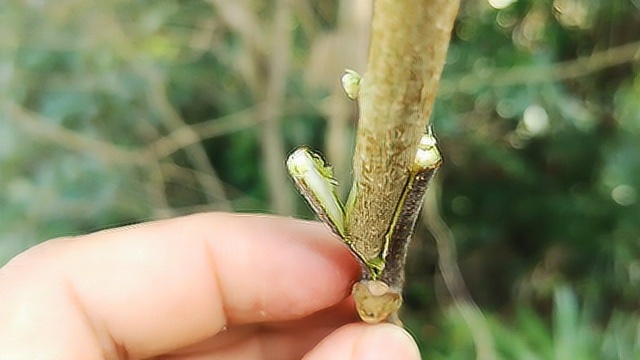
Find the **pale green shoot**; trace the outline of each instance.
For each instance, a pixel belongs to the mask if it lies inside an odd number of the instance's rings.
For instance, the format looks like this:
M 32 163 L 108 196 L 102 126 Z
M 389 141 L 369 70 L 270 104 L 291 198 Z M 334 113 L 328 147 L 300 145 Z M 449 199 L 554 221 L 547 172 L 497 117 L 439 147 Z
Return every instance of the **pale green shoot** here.
M 321 219 L 326 220 L 331 228 L 340 238 L 345 239 L 344 210 L 336 189 L 337 183 L 333 176 L 332 168 L 325 163 L 321 156 L 311 150 L 310 148 L 304 146 L 295 150 L 288 158 L 286 164 L 289 174 L 294 181 L 298 190 L 304 197 L 316 213 Z
M 342 86 L 346 94 L 349 98 L 353 100 L 357 99 L 361 85 L 362 77 L 355 71 L 350 69 L 346 69 L 341 79 Z

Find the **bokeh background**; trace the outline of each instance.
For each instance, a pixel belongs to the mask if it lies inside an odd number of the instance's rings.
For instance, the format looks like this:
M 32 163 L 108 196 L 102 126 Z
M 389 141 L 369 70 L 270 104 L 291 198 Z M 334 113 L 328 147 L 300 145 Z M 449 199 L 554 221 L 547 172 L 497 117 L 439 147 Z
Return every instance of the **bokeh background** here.
M 342 189 L 348 189 L 357 110 L 340 90 L 339 79 L 345 67 L 365 72 L 371 0 L 318 1 L 256 0 L 110 0 L 3 0 L 0 4 L 0 265 L 21 251 L 45 239 L 201 211 L 257 212 L 312 217 L 284 173 L 283 160 L 294 146 L 304 143 L 322 151 L 333 164 Z M 408 264 L 405 323 L 418 340 L 426 359 L 472 359 L 478 350 L 485 358 L 518 359 L 640 359 L 640 48 L 640 0 L 468 0 L 463 2 L 456 24 L 432 121 L 446 159 L 427 201 Z M 455 255 L 467 288 L 459 284 Z

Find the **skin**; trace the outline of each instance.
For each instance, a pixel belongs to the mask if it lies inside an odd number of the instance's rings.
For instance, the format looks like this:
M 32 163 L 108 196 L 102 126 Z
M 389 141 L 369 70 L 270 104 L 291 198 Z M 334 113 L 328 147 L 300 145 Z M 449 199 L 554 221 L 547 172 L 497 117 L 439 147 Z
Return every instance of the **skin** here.
M 359 267 L 346 248 L 320 224 L 279 217 L 209 213 L 99 232 L 94 234 L 47 241 L 17 256 L 0 270 L 0 348 L 5 359 L 274 359 L 421 359 L 416 344 L 404 330 L 391 324 L 371 325 L 357 322 L 352 300 L 348 296 L 352 284 L 358 277 Z

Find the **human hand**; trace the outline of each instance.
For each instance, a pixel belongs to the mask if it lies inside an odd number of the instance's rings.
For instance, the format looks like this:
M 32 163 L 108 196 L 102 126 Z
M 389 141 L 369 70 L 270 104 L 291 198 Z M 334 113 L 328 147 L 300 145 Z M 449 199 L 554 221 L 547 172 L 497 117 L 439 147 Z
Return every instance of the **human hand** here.
M 0 270 L 0 359 L 11 359 L 235 359 L 420 359 L 416 344 L 404 330 L 391 324 L 369 325 L 356 321 L 353 305 L 347 294 L 360 269 L 347 249 L 320 224 L 278 217 L 212 213 L 196 215 L 100 232 L 89 235 L 48 241 L 19 255 Z

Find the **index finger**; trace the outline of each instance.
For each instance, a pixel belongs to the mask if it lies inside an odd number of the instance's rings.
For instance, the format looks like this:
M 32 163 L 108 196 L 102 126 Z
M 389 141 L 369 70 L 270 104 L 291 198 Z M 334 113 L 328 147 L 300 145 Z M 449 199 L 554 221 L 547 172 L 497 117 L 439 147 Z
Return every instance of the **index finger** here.
M 102 232 L 77 238 L 55 241 L 13 261 L 0 272 L 0 289 L 13 279 L 26 276 L 28 281 L 19 280 L 21 291 L 4 292 L 0 298 L 23 302 L 27 299 L 47 299 L 55 304 L 60 299 L 59 309 L 76 308 L 102 343 L 113 341 L 125 347 L 131 356 L 149 357 L 202 340 L 215 334 L 226 326 L 253 322 L 287 320 L 301 317 L 337 303 L 347 295 L 349 286 L 357 274 L 357 265 L 346 249 L 319 224 L 290 219 L 262 216 L 248 216 L 214 213 L 197 215 L 157 222 L 122 230 Z M 15 320 L 0 309 L 0 325 L 8 317 Z M 49 316 L 61 328 L 65 320 Z M 28 275 L 18 270 L 29 268 Z

